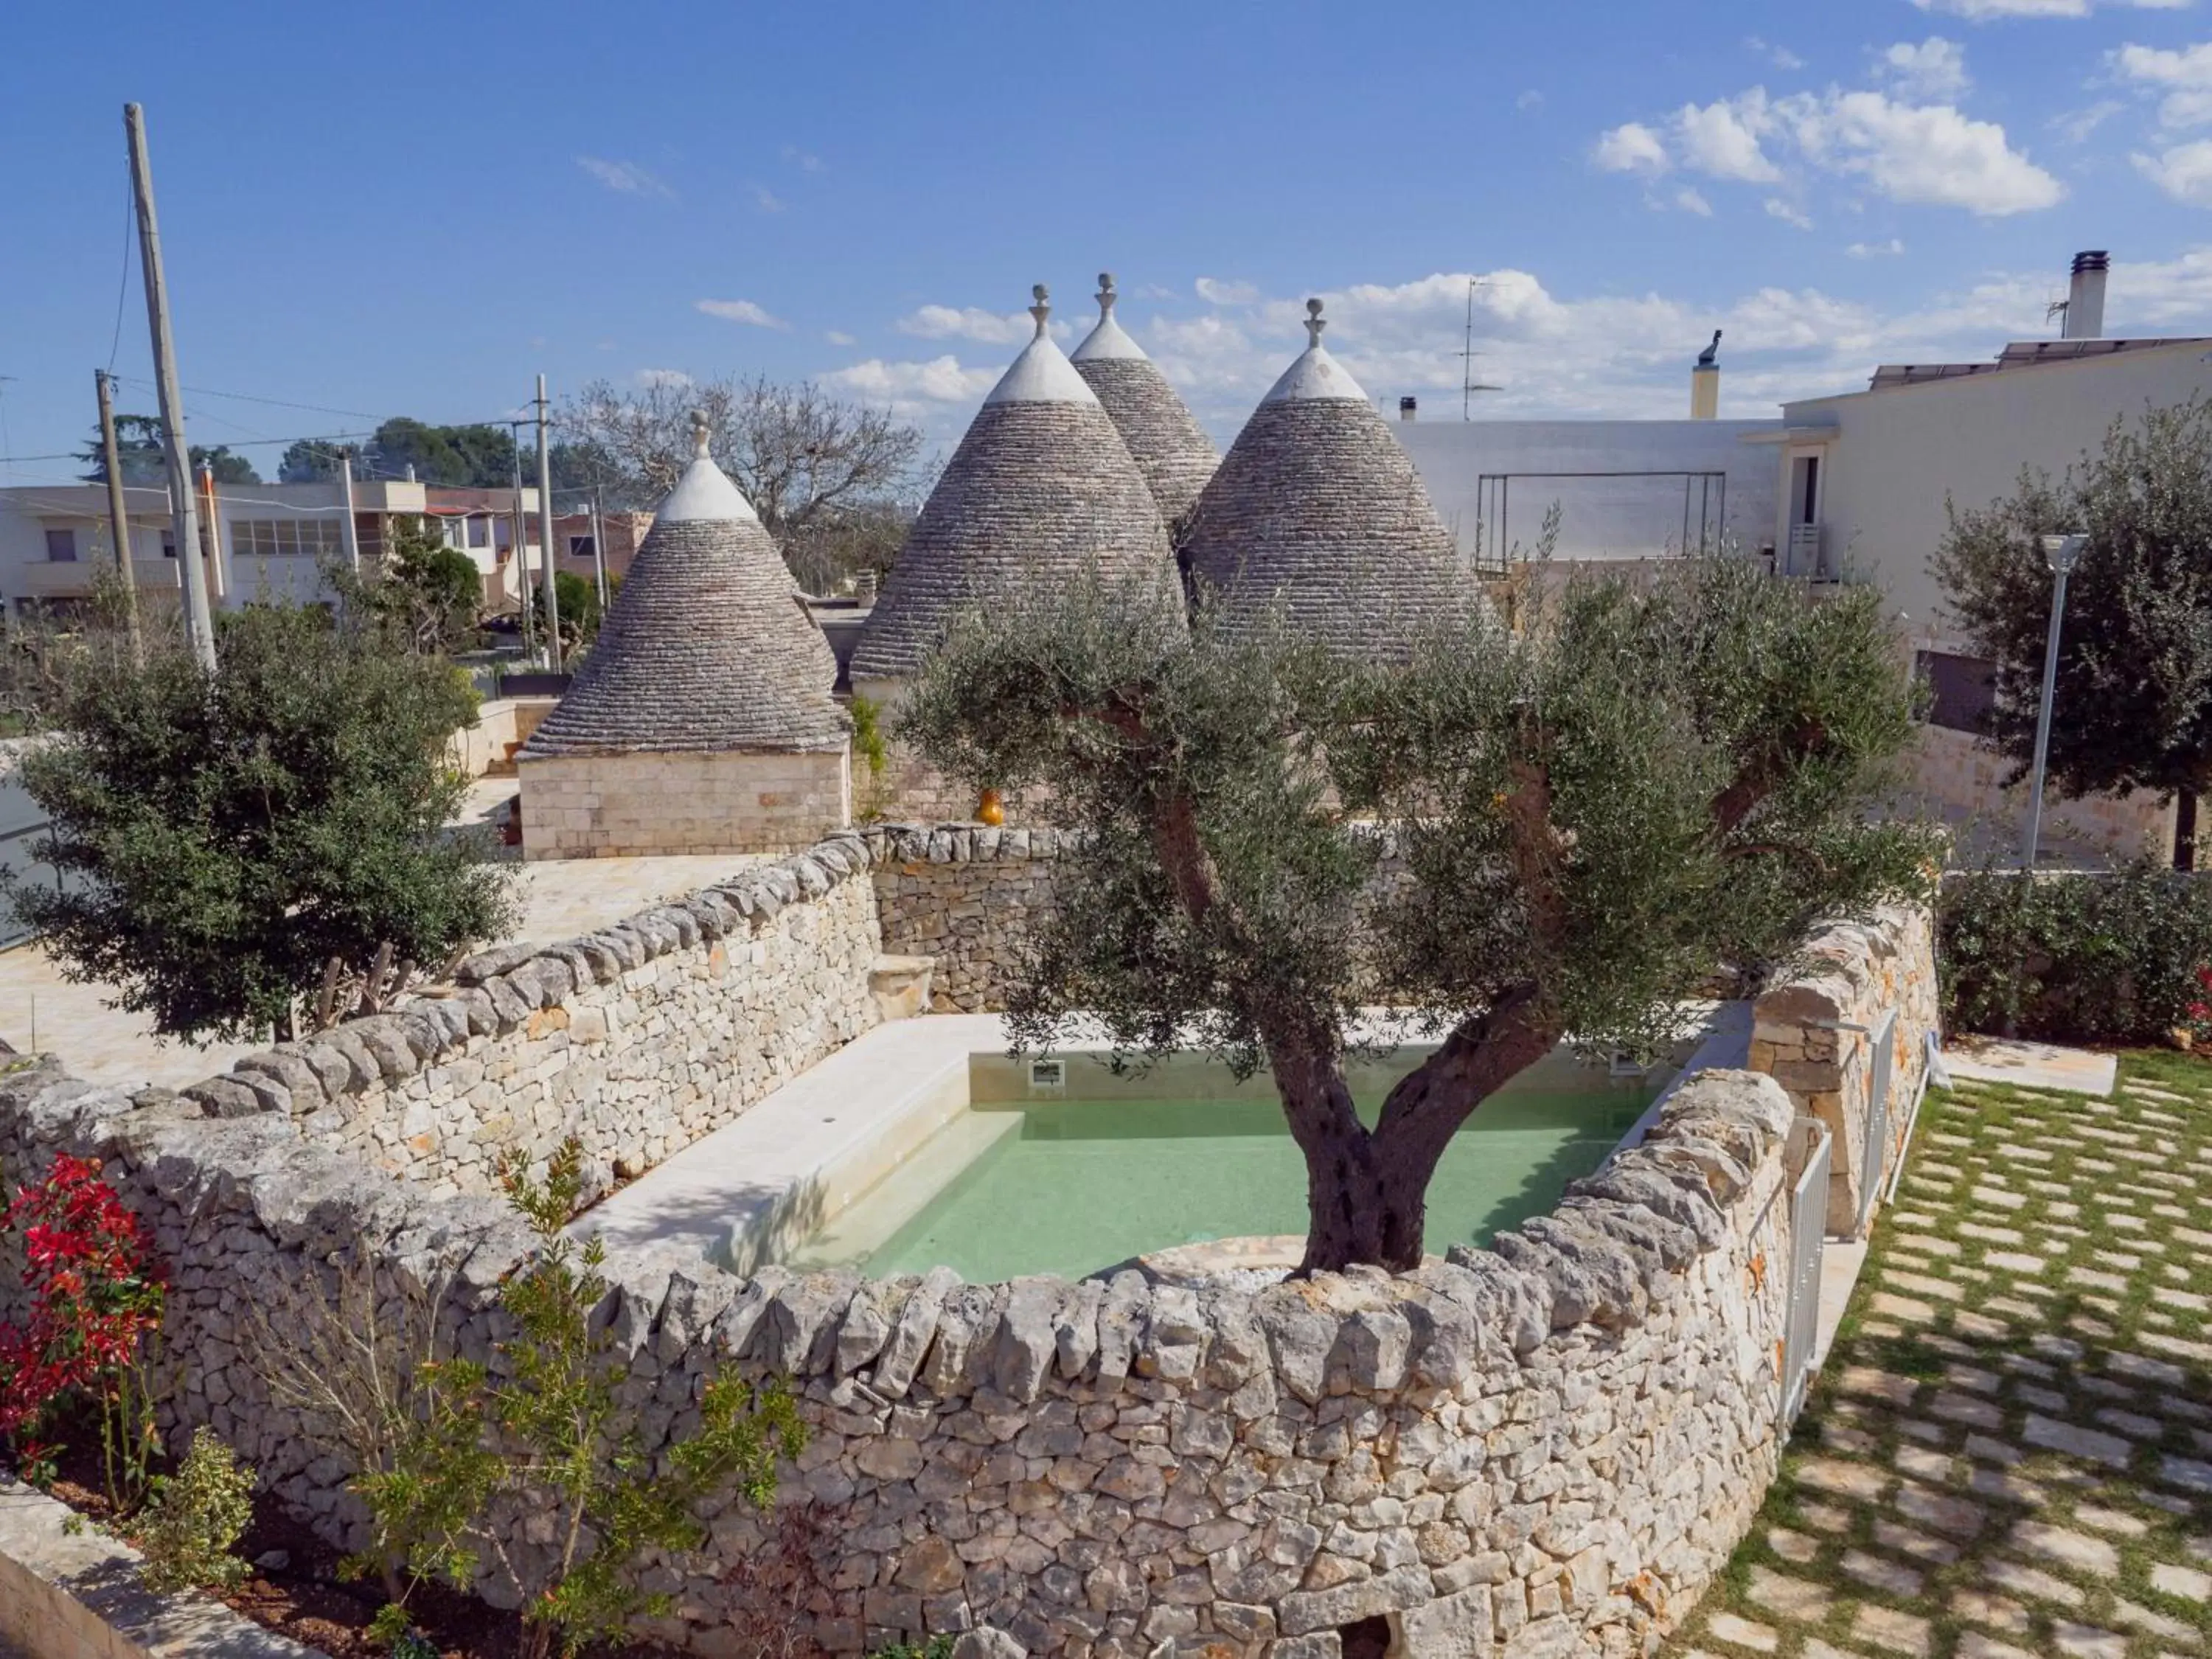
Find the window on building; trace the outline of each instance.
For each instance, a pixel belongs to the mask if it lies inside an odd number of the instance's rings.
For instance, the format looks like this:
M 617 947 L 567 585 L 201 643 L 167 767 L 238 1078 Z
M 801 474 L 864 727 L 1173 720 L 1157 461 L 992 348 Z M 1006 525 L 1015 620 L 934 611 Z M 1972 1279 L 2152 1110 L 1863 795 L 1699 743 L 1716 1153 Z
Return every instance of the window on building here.
M 48 528 L 44 532 L 48 561 L 58 562 L 75 562 L 78 556 L 75 529 L 71 528 Z
M 471 549 L 483 549 L 491 545 L 491 519 L 487 515 L 472 515 L 466 520 L 466 536 L 467 546 Z
M 1994 703 L 1994 665 L 1988 659 L 1923 650 L 1917 653 L 1917 672 L 1930 686 L 1933 698 L 1926 717 L 1927 724 L 1946 729 L 1978 733 L 1983 729 L 1983 720 Z
M 569 536 L 568 556 L 572 561 L 590 562 L 596 559 L 595 539 L 589 534 Z
M 274 520 L 233 520 L 228 526 L 233 556 L 265 557 L 295 556 L 319 559 L 343 556 L 343 527 L 337 521 L 322 517 Z
M 461 520 L 447 516 L 439 520 L 440 528 L 445 547 L 461 551 L 465 547 L 465 526 Z

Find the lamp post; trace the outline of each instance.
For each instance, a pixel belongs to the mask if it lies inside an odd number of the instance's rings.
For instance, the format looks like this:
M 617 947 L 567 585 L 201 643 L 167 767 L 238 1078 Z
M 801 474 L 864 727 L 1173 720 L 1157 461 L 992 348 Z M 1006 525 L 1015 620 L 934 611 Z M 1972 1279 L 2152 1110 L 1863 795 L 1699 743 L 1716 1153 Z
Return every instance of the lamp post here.
M 2086 533 L 2042 536 L 2040 546 L 2054 579 L 2051 614 L 2047 629 L 2045 659 L 2034 750 L 2029 809 L 2022 868 L 2031 874 L 2036 869 L 2047 754 L 2065 595 L 2069 575 L 2089 540 Z

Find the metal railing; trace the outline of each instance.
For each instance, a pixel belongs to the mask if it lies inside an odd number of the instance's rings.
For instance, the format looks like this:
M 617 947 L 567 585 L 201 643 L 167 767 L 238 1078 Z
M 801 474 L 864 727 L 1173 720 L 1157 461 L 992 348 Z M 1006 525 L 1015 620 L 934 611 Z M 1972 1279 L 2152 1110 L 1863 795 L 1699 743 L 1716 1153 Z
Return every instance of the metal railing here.
M 1826 580 L 1830 574 L 1826 567 L 1822 526 L 1817 524 L 1796 524 L 1790 527 L 1785 557 L 1785 574 L 1816 580 Z
M 1781 1379 L 1781 1419 L 1785 1431 L 1802 1408 L 1817 1340 L 1826 1202 L 1831 1165 L 1832 1141 L 1825 1124 L 1809 1117 L 1796 1120 L 1792 1137 L 1802 1134 L 1813 1142 L 1790 1192 L 1790 1258 Z

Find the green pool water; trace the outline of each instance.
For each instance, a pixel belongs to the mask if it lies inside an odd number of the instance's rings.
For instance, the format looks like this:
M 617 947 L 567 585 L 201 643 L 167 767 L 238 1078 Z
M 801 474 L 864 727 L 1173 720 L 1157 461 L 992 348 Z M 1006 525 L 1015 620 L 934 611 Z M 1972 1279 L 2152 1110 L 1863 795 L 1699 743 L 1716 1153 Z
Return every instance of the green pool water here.
M 1144 1253 L 1181 1244 L 1254 1235 L 1301 1234 L 1306 1230 L 1304 1165 L 1271 1092 L 1237 1099 L 1034 1101 L 1018 1108 L 975 1107 L 974 1116 L 1017 1109 L 1024 1115 L 1019 1133 L 1004 1134 L 894 1234 L 849 1263 L 876 1277 L 921 1273 L 941 1264 L 980 1284 L 1042 1272 L 1078 1277 Z M 1615 1084 L 1595 1073 L 1574 1086 L 1511 1086 L 1485 1103 L 1455 1138 L 1429 1192 L 1427 1247 L 1437 1254 L 1454 1242 L 1486 1242 L 1492 1232 L 1554 1206 L 1566 1182 L 1593 1170 L 1656 1096 L 1660 1079 Z M 1370 1122 L 1381 1096 L 1359 1103 Z

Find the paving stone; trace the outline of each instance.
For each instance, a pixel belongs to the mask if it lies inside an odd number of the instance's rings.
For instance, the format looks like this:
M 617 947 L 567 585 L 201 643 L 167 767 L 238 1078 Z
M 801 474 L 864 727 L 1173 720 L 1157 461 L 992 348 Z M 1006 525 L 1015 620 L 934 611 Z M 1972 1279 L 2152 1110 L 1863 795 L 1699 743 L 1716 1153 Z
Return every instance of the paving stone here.
M 2136 1413 L 2110 1407 L 2098 1410 L 2094 1419 L 2100 1425 L 2136 1439 L 2155 1438 L 2164 1431 L 2164 1425 L 2156 1419 Z
M 2047 1496 L 2039 1486 L 2008 1469 L 1977 1468 L 1972 1471 L 1967 1485 L 1978 1496 L 2030 1507 L 2039 1506 L 2047 1501 Z
M 1971 1197 L 1977 1202 L 2010 1211 L 2016 1211 L 2025 1206 L 2028 1200 L 2024 1195 L 1986 1186 L 1978 1186 L 1972 1189 Z
M 1808 1565 L 1817 1558 L 1820 1548 L 1819 1540 L 1786 1528 L 1776 1527 L 1769 1529 L 1766 1534 L 1767 1546 L 1780 1558 L 1795 1565 Z
M 2037 1659 L 2029 1650 L 1973 1631 L 1961 1632 L 1956 1649 L 1957 1659 Z
M 2069 1409 L 2069 1403 L 2065 1395 L 2055 1390 L 2021 1384 L 2014 1390 L 2015 1395 L 2021 1401 L 2046 1413 L 2064 1413 Z
M 1984 1342 L 1995 1343 L 2009 1340 L 2013 1328 L 2002 1321 L 1971 1310 L 1961 1309 L 1955 1311 L 1952 1322 L 1955 1330 Z M 2030 1318 L 2038 1317 L 2038 1310 L 2003 1298 L 1990 1297 L 1983 1303 L 1983 1307 L 1992 1311 Z
M 1918 1380 L 1863 1365 L 1847 1365 L 1838 1374 L 1837 1385 L 1844 1393 L 1881 1401 L 1896 1407 L 1910 1407 L 1917 1390 Z
M 1751 1571 L 1746 1592 L 1749 1599 L 1764 1609 L 1781 1619 L 1816 1624 L 1826 1618 L 1832 1598 L 1827 1589 L 1815 1582 L 1755 1566 Z
M 1914 1659 L 1924 1659 L 1930 1648 L 1930 1627 L 1929 1620 L 1881 1606 L 1867 1603 L 1858 1607 L 1851 1632 L 1856 1639 Z
M 2074 1516 L 2078 1523 L 2115 1535 L 2130 1538 L 2140 1537 L 2149 1530 L 2149 1525 L 2137 1516 L 2094 1505 L 2081 1504 L 2075 1507 Z
M 1961 1236 L 1979 1241 L 2003 1245 L 2020 1245 L 2026 1242 L 2024 1236 L 2018 1231 L 1976 1222 L 1966 1221 L 1959 1223 L 1956 1230 Z
M 2020 1595 L 2055 1602 L 2071 1607 L 2080 1607 L 2085 1599 L 2082 1590 L 2037 1568 L 2000 1559 L 1993 1559 L 1982 1565 L 1982 1577 L 1992 1585 Z
M 2016 1465 L 2023 1460 L 2024 1454 L 2011 1443 L 1977 1434 L 1970 1434 L 1966 1440 L 1964 1449 L 1967 1455 L 1980 1461 L 1996 1462 L 2008 1466 Z
M 2134 1448 L 2119 1437 L 2082 1428 L 2039 1415 L 2030 1414 L 2024 1426 L 2021 1437 L 2027 1443 L 2123 1469 L 2127 1466 Z
M 1986 1430 L 2001 1430 L 2003 1425 L 2003 1413 L 1997 1406 L 1988 1401 L 1960 1391 L 1947 1389 L 1939 1392 L 1929 1408 L 1931 1415 L 1941 1419 Z
M 1707 1621 L 1707 1633 L 1717 1640 L 1763 1653 L 1774 1653 L 1779 1645 L 1779 1637 L 1772 1628 L 1723 1611 L 1714 1614 Z
M 2054 1622 L 2051 1637 L 2057 1651 L 2071 1659 L 2126 1659 L 2126 1638 L 2122 1634 L 2096 1627 L 2062 1620 Z
M 1950 1605 L 1952 1612 L 1959 1617 L 2001 1630 L 2024 1635 L 2030 1633 L 2032 1627 L 2029 1613 L 2017 1603 L 1978 1589 L 1965 1589 L 1954 1593 Z
M 1943 1483 L 1949 1482 L 1954 1461 L 1951 1455 L 1926 1447 L 1899 1444 L 1893 1458 L 1900 1471 L 1921 1480 Z
M 2157 1563 L 2151 1567 L 2150 1580 L 2153 1588 L 2169 1595 L 2200 1601 L 2212 1600 L 2212 1576 L 2192 1569 L 2169 1563 Z
M 1949 1438 L 1949 1431 L 1943 1425 L 1918 1418 L 1899 1418 L 1894 1425 L 1900 1434 L 1931 1445 L 1944 1445 Z
M 2118 1622 L 2170 1642 L 2194 1643 L 2198 1633 L 2193 1627 L 2167 1616 L 2141 1607 L 2123 1598 L 2115 1597 L 2112 1616 Z
M 1819 1432 L 1823 1444 L 1832 1449 L 1847 1453 L 1872 1454 L 1878 1449 L 1876 1437 L 1863 1430 L 1832 1419 L 1820 1424 Z
M 1952 1537 L 1972 1538 L 1978 1534 L 1985 1522 L 1986 1513 L 1980 1506 L 1961 1498 L 1943 1495 L 1909 1483 L 1901 1484 L 1891 1507 L 1907 1519 Z
M 1959 1559 L 1959 1547 L 1906 1528 L 1879 1516 L 1873 1522 L 1872 1530 L 1875 1541 L 1883 1547 L 1936 1566 L 1948 1565 Z
M 1927 1255 L 1957 1256 L 1961 1253 L 1961 1247 L 1954 1241 L 1926 1233 L 1899 1233 L 1893 1241 L 1895 1247 Z
M 1839 1497 L 1868 1501 L 1877 1500 L 1888 1483 L 1888 1475 L 1878 1466 L 1811 1456 L 1800 1464 L 1796 1475 L 1800 1482 Z
M 2160 1478 L 2169 1483 L 2194 1492 L 2212 1493 L 2212 1465 L 2203 1462 L 2168 1455 L 2159 1459 Z
M 1856 1548 L 1846 1552 L 1838 1564 L 1843 1573 L 1869 1588 L 1901 1597 L 1912 1597 L 1920 1595 L 1924 1583 L 1923 1574 L 1910 1566 Z
M 2035 1521 L 2023 1520 L 2011 1528 L 2008 1540 L 2017 1549 L 2087 1573 L 2111 1576 L 2118 1573 L 2120 1561 L 2116 1549 L 2109 1542 L 2065 1528 Z
M 1801 1500 L 1797 1507 L 1799 1514 L 1806 1524 L 1832 1535 L 1839 1535 L 1851 1530 L 1853 1517 L 1849 1511 L 1834 1505 L 1812 1500 Z
M 1869 1297 L 1868 1306 L 1874 1314 L 1916 1324 L 1931 1323 L 1936 1316 L 1936 1310 L 1927 1303 L 1893 1295 L 1885 1291 L 1876 1291 Z
M 2040 1256 L 2010 1251 L 1993 1251 L 1984 1255 L 1984 1261 L 1989 1265 L 2017 1274 L 2038 1275 L 2044 1272 L 2047 1264 L 2045 1259 Z

